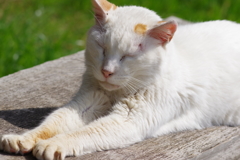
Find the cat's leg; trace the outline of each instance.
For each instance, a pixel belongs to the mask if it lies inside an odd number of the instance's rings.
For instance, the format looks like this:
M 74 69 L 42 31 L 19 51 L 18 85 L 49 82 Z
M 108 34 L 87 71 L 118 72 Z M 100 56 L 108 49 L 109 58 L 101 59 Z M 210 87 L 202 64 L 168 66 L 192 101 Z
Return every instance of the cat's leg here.
M 32 130 L 26 132 L 21 135 L 13 135 L 15 134 L 4 135 L 0 137 L 0 149 L 11 153 L 19 153 L 19 152 L 23 154 L 31 151 L 35 144 L 41 140 L 47 139 L 52 137 L 60 133 L 62 133 L 73 129 L 79 126 L 83 125 L 79 118 L 79 115 L 76 110 L 74 110 L 70 108 L 65 107 L 57 110 L 51 114 L 50 115 L 41 125 Z
M 107 116 L 101 118 L 75 131 L 64 134 L 60 134 L 50 139 L 41 141 L 37 144 L 33 151 L 34 156 L 35 156 L 39 159 L 46 159 L 51 160 L 56 159 L 63 160 L 67 156 L 77 156 L 92 152 L 125 147 L 131 144 L 133 144 L 142 140 L 146 137 L 145 132 L 142 132 L 142 128 L 139 118 L 138 111 L 129 107 L 130 106 L 120 106 L 118 111 L 114 110 L 112 113 Z
M 76 99 L 65 106 L 55 111 L 46 118 L 41 125 L 32 130 L 26 132 L 21 135 L 13 135 L 15 134 L 4 135 L 0 137 L 0 149 L 10 153 L 19 153 L 23 154 L 31 151 L 37 143 L 41 140 L 45 140 L 55 136 L 59 134 L 69 132 L 80 128 L 91 121 L 105 114 L 106 111 L 110 104 L 107 97 L 101 93 L 93 92 L 95 93 L 90 93 L 85 96 L 87 97 L 77 97 Z M 100 99 L 93 102 L 92 99 Z
M 240 124 L 240 108 L 237 106 L 235 106 L 230 109 L 222 111 L 222 113 L 220 114 L 215 114 L 221 112 L 216 110 L 215 112 L 214 112 L 199 110 L 200 107 L 196 107 L 195 109 L 192 109 L 185 113 L 161 126 L 154 135 L 154 137 L 155 137 L 170 133 L 175 132 L 187 130 L 198 130 L 212 126 L 226 125 L 235 126 L 239 126 Z
M 157 130 L 153 136 L 154 137 L 160 136 L 162 135 L 180 131 L 189 130 L 202 129 L 211 126 L 211 119 L 209 118 L 201 112 L 200 113 L 197 109 L 193 109 L 181 115 L 177 118 L 177 117 L 168 122 L 163 125 Z

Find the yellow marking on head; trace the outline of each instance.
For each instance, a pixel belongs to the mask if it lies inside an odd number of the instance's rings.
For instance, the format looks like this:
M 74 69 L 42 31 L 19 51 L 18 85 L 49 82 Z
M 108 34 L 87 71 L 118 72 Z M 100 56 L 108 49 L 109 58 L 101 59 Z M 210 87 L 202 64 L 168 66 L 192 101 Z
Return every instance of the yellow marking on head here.
M 139 23 L 140 24 L 137 24 L 134 28 L 134 32 L 140 34 L 145 34 L 145 33 L 147 30 L 147 25 Z
M 113 10 L 117 9 L 117 6 L 116 5 L 111 3 L 106 0 L 99 0 L 100 5 L 104 11 L 110 11 L 112 8 Z

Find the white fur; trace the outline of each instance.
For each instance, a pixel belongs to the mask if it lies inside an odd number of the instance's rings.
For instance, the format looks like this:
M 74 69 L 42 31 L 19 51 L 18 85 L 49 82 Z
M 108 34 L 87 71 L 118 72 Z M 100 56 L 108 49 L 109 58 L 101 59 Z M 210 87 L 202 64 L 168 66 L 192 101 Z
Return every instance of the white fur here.
M 153 38 L 146 33 L 142 35 L 134 32 L 133 27 L 138 23 L 146 24 L 150 31 L 162 19 L 153 12 L 141 7 L 119 7 L 115 10 L 110 10 L 106 19 L 107 23 L 93 26 L 89 33 L 85 55 L 87 68 L 80 91 L 70 103 L 54 112 L 38 127 L 21 135 L 5 135 L 1 137 L 0 148 L 8 152 L 30 152 L 33 148 L 33 154 L 39 159 L 62 159 L 66 156 L 72 155 L 76 156 L 97 151 L 123 147 L 141 141 L 146 138 L 183 130 L 200 129 L 215 125 L 240 125 L 240 25 L 229 21 L 215 21 L 179 26 L 172 40 L 167 45 L 161 45 L 158 40 Z M 114 73 L 109 78 L 105 78 L 101 72 L 102 68 Z M 50 137 L 38 136 L 44 133 L 49 133 Z M 141 42 L 143 49 L 138 48 Z

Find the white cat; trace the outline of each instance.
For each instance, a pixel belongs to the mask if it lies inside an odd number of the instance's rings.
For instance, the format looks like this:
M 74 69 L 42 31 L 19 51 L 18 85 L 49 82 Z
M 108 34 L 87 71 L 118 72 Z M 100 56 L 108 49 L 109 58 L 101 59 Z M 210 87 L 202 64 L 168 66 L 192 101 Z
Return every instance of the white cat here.
M 82 86 L 74 99 L 68 104 L 52 113 L 40 126 L 21 135 L 3 135 L 0 140 L 0 149 L 12 153 L 26 153 L 31 151 L 38 159 L 51 160 L 61 160 L 68 156 L 77 156 L 92 152 L 125 147 L 148 138 L 177 131 L 193 129 L 200 129 L 214 125 L 240 125 L 240 25 L 229 21 L 216 21 L 178 26 L 175 21 L 163 22 L 161 18 L 153 12 L 145 8 L 132 6 L 126 7 L 118 7 L 105 0 L 92 0 L 97 24 L 91 28 L 89 32 L 85 54 L 87 70 L 84 75 Z

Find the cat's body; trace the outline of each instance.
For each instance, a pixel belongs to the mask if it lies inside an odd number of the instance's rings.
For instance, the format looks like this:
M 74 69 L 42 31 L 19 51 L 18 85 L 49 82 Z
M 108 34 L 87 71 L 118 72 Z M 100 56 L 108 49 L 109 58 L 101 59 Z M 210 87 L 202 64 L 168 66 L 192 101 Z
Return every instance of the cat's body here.
M 172 132 L 190 129 L 200 129 L 214 125 L 240 125 L 240 25 L 229 21 L 217 21 L 185 25 L 177 27 L 176 22 L 162 22 L 160 17 L 151 11 L 140 7 L 118 7 L 104 0 L 97 0 L 93 2 L 97 24 L 89 32 L 85 54 L 87 70 L 84 75 L 82 86 L 76 96 L 70 103 L 54 112 L 38 127 L 21 135 L 3 135 L 0 140 L 0 148 L 8 152 L 30 152 L 33 148 L 33 154 L 39 159 L 63 159 L 68 155 L 80 155 L 97 151 L 123 147 L 130 145 L 148 138 Z

